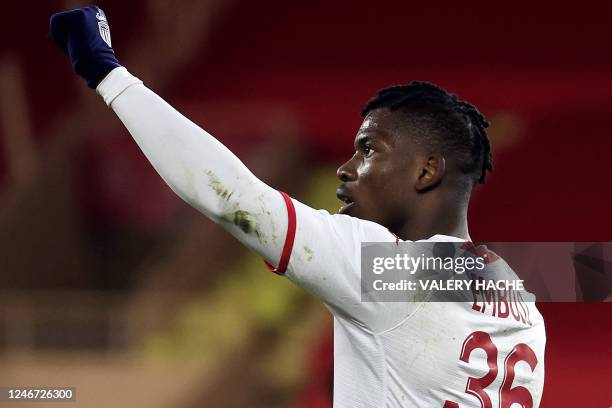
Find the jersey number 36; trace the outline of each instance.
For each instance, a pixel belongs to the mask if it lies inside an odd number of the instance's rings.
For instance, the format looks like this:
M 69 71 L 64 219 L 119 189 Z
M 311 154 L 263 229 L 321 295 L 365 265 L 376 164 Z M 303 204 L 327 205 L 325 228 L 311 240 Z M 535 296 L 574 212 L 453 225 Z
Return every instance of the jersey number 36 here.
M 492 402 L 485 390 L 495 379 L 499 371 L 497 361 L 498 351 L 489 334 L 481 331 L 477 331 L 470 334 L 464 342 L 460 356 L 461 361 L 468 363 L 473 350 L 481 348 L 486 354 L 489 370 L 486 375 L 480 378 L 469 377 L 466 386 L 465 392 L 474 396 L 479 399 L 482 408 L 492 408 Z M 509 408 L 514 404 L 518 404 L 523 408 L 532 408 L 533 402 L 531 394 L 525 387 L 519 386 L 512 388 L 512 384 L 515 376 L 515 365 L 520 361 L 525 361 L 533 372 L 538 362 L 535 352 L 527 345 L 522 343 L 514 346 L 504 360 L 504 377 L 499 392 L 499 408 Z M 446 400 L 443 408 L 460 408 L 458 403 Z

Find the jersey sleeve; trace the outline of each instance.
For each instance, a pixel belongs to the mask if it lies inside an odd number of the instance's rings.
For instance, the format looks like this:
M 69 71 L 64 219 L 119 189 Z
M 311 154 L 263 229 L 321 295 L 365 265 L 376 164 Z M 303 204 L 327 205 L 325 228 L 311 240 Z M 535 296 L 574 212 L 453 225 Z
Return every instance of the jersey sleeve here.
M 128 72 L 125 68 L 121 67 L 112 71 L 99 85 L 97 90 L 125 126 L 151 164 L 172 190 L 186 202 L 220 225 L 247 247 L 270 262 L 278 263 L 288 226 L 283 195 L 259 179 L 228 149 L 217 139 L 184 116 Z
M 291 281 L 319 299 L 331 309 L 332 313 L 340 314 L 366 324 L 368 320 L 366 316 L 375 305 L 364 304 L 361 299 L 361 243 L 369 241 L 374 242 L 396 242 L 397 238 L 385 228 L 374 223 L 345 215 L 337 214 L 333 215 L 324 210 L 316 210 L 290 198 L 287 206 L 288 232 L 295 231 L 293 236 L 287 233 L 284 250 L 279 264 L 276 268 L 269 264 L 268 265 L 273 272 L 284 275 Z

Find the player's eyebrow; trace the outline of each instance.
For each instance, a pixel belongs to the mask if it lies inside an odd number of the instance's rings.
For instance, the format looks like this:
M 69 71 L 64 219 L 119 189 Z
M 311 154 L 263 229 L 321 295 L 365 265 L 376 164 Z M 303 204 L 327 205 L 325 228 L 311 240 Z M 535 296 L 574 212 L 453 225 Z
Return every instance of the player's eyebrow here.
M 355 149 L 358 150 L 360 146 L 362 146 L 373 139 L 372 138 L 371 136 L 364 132 L 365 133 L 359 133 L 355 139 L 354 144 Z
M 366 129 L 359 132 L 355 139 L 354 144 L 355 149 L 358 150 L 362 146 L 367 143 L 374 143 L 377 145 L 389 145 L 388 138 L 391 136 L 386 131 L 370 129 Z

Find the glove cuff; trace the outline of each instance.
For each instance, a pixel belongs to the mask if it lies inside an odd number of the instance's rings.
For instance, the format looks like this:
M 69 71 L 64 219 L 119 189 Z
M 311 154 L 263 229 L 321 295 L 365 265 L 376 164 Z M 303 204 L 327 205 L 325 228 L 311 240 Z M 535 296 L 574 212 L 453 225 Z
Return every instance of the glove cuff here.
M 128 88 L 134 85 L 142 84 L 142 81 L 129 73 L 125 67 L 119 66 L 113 70 L 104 77 L 96 88 L 96 92 L 101 95 L 107 105 L 110 106 L 114 100 L 116 98 Z
M 74 65 L 74 71 L 86 81 L 88 88 L 95 89 L 102 79 L 107 76 L 108 73 L 114 69 L 121 66 L 117 61 L 112 51 L 108 51 L 100 54 L 85 57 L 77 61 Z

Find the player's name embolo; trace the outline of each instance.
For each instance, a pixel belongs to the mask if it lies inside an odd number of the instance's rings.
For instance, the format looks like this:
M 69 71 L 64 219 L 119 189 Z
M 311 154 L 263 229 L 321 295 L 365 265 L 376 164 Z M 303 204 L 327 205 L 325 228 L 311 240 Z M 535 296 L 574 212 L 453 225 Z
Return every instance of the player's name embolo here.
M 396 291 L 432 290 L 447 291 L 478 290 L 525 290 L 523 280 L 490 280 L 486 281 L 480 280 L 465 280 L 452 279 L 448 280 L 402 280 L 395 282 L 385 282 L 382 280 L 376 280 L 372 283 L 375 291 L 383 291 L 387 290 Z

